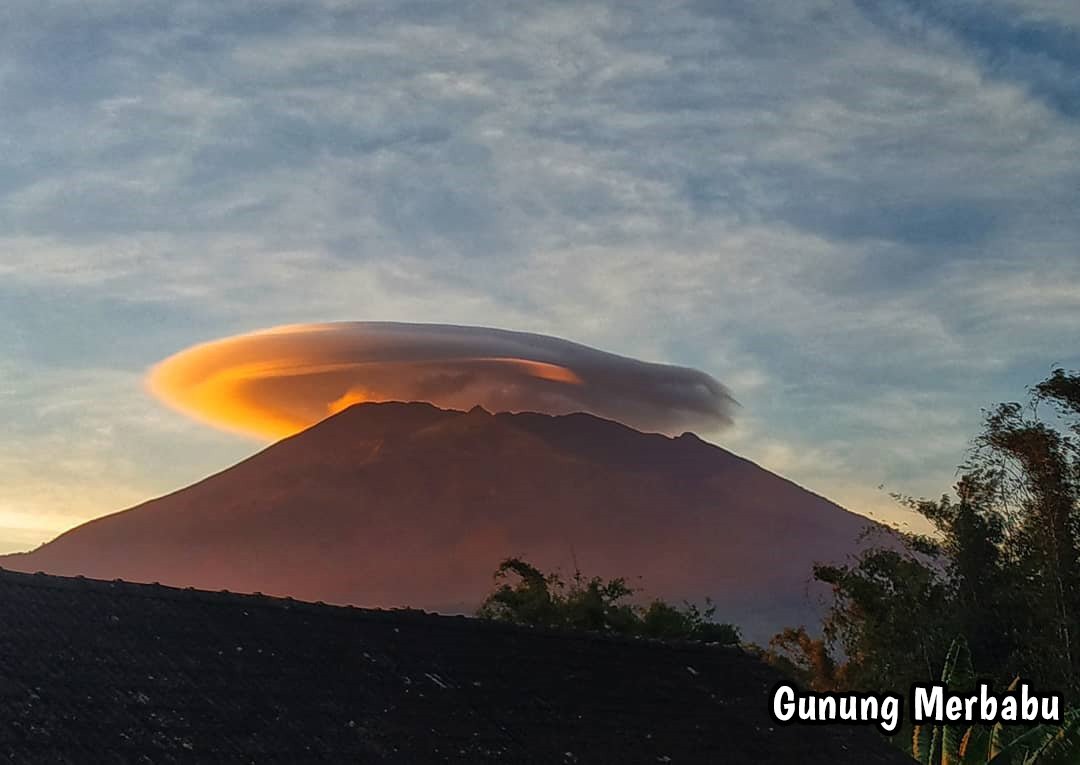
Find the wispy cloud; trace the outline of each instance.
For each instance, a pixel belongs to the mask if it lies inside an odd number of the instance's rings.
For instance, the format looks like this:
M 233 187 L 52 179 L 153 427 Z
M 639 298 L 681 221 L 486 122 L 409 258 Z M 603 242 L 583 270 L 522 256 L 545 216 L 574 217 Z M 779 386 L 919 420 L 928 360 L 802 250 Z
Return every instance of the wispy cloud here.
M 31 449 L 0 444 L 0 472 L 50 448 L 35 432 L 93 444 L 93 418 L 40 422 L 30 416 L 82 373 L 88 413 L 117 411 L 145 366 L 195 342 L 285 322 L 374 319 L 492 325 L 563 336 L 623 354 L 702 368 L 731 384 L 750 428 L 718 438 L 840 501 L 866 502 L 865 485 L 935 493 L 949 482 L 963 435 L 977 427 L 978 405 L 1013 396 L 1055 362 L 1076 364 L 1080 164 L 1075 10 L 1070 2 L 968 2 L 668 3 L 621 2 L 446 5 L 401 2 L 143 3 L 34 3 L 15 0 L 0 10 L 0 385 L 19 397 L 7 410 Z M 172 437 L 164 423 L 149 423 L 85 454 L 128 497 L 165 482 L 146 454 Z M 110 460 L 125 451 L 133 462 L 127 473 Z M 206 449 L 185 451 L 201 469 Z M 23 466 L 19 486 L 36 485 Z M 73 488 L 87 471 L 63 479 Z

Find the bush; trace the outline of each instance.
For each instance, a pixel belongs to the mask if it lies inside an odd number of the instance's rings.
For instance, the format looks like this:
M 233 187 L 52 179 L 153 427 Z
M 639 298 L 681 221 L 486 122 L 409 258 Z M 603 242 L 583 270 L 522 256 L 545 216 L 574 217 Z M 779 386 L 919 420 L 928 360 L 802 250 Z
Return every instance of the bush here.
M 525 625 L 558 627 L 671 640 L 682 639 L 724 644 L 737 644 L 740 640 L 739 629 L 733 625 L 711 621 L 716 609 L 708 600 L 704 609 L 689 603 L 675 606 L 658 599 L 643 606 L 627 602 L 636 592 L 622 577 L 604 581 L 598 577 L 587 578 L 578 570 L 567 584 L 555 573 L 545 574 L 527 562 L 517 558 L 508 558 L 501 563 L 494 575 L 497 585 L 477 611 L 479 617 Z

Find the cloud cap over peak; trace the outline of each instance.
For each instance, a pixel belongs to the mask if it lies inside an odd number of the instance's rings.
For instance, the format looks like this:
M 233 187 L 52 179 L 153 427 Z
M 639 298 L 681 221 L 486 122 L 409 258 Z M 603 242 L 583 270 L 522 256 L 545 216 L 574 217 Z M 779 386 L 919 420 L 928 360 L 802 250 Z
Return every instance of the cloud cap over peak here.
M 152 368 L 147 379 L 150 390 L 168 405 L 211 425 L 264 439 L 277 439 L 296 433 L 353 404 L 369 401 L 421 401 L 447 408 L 466 410 L 478 404 L 491 411 L 534 411 L 557 415 L 582 411 L 619 421 L 637 429 L 675 434 L 687 430 L 713 430 L 730 424 L 734 401 L 724 386 L 706 373 L 689 368 L 639 361 L 550 336 L 482 327 L 381 322 L 344 322 L 282 326 L 201 344 L 178 353 Z

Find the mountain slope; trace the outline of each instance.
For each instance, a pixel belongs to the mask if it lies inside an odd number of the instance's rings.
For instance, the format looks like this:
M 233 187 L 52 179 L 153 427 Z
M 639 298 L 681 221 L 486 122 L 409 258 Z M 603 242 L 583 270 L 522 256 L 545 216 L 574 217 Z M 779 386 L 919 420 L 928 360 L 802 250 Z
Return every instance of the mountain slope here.
M 421 404 L 359 404 L 226 470 L 185 489 L 73 529 L 35 551 L 0 559 L 4 568 L 291 596 L 303 599 L 386 607 L 403 605 L 445 611 L 471 610 L 491 587 L 491 572 L 506 556 L 519 555 L 542 567 L 572 572 L 575 562 L 589 575 L 641 577 L 650 594 L 672 599 L 713 597 L 722 619 L 741 623 L 751 637 L 764 637 L 774 628 L 813 620 L 816 608 L 806 589 L 813 561 L 842 559 L 867 521 L 747 461 L 688 434 L 674 439 L 638 431 L 588 415 L 490 414 L 480 408 L 464 414 Z

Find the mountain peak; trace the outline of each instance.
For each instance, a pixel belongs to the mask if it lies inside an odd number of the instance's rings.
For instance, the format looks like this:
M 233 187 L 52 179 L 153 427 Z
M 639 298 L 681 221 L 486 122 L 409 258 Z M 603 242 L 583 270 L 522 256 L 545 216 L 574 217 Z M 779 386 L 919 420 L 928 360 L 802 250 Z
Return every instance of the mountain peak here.
M 749 639 L 767 639 L 773 630 L 817 618 L 805 584 L 814 562 L 840 560 L 856 549 L 856 537 L 868 521 L 689 433 L 677 438 L 645 433 L 589 414 L 490 413 L 478 406 L 467 412 L 444 410 L 425 403 L 359 403 L 191 487 L 78 527 L 31 553 L 2 558 L 2 566 L 14 569 L 272 594 L 366 606 L 405 606 L 455 612 L 473 610 L 490 588 L 492 571 L 507 557 L 523 557 L 544 570 L 570 571 L 579 564 L 591 576 L 640 578 L 650 597 L 697 601 L 712 597 L 723 619 L 740 623 Z

